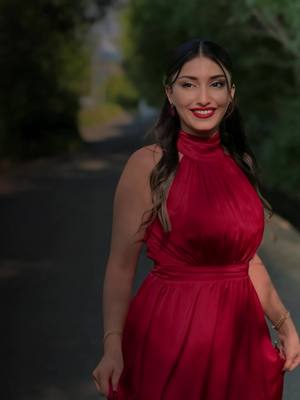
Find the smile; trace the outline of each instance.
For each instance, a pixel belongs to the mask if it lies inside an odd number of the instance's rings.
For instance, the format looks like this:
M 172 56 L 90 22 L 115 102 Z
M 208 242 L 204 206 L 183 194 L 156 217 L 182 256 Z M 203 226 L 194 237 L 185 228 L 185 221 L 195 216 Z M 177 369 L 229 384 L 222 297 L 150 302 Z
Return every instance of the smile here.
M 196 118 L 208 118 L 214 115 L 215 111 L 216 110 L 191 110 L 193 114 Z

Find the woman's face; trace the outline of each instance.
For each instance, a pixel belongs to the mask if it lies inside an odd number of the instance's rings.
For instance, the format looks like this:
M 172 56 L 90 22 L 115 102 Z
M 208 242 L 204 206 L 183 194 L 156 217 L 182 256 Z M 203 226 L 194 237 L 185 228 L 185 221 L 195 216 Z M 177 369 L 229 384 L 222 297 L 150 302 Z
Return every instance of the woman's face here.
M 218 64 L 212 60 L 204 56 L 198 56 L 184 64 L 176 80 L 172 85 L 166 87 L 166 94 L 170 102 L 174 104 L 180 119 L 181 129 L 192 134 L 202 134 L 206 136 L 210 136 L 218 130 L 221 121 L 234 94 L 235 90 L 234 85 L 228 90 L 224 73 Z M 230 87 L 231 85 L 231 79 L 228 71 L 224 68 Z

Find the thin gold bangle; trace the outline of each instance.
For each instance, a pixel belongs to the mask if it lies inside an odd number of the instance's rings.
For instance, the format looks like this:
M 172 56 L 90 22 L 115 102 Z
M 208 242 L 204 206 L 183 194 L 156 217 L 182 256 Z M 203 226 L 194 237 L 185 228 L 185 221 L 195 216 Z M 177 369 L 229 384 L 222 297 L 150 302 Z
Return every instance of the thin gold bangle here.
M 287 310 L 279 319 L 277 322 L 272 325 L 272 328 L 278 330 L 282 325 L 284 323 L 286 319 L 290 317 L 290 312 Z
M 277 321 L 278 322 L 273 323 L 272 328 L 274 329 L 278 329 L 278 327 L 282 325 L 282 323 L 286 318 L 286 317 L 289 313 L 288 311 L 284 311 L 286 312 L 282 315 L 280 317 Z
M 113 329 L 108 331 L 104 334 L 103 339 L 103 344 L 105 340 L 109 335 L 113 334 L 117 334 L 122 335 L 122 331 L 121 330 Z

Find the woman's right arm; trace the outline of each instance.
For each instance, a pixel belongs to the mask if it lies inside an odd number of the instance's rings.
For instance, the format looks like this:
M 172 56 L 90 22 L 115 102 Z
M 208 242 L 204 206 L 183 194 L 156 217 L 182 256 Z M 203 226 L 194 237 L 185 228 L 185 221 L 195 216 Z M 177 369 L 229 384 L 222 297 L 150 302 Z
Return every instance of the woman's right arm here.
M 130 302 L 133 282 L 140 252 L 143 242 L 135 242 L 143 238 L 145 231 L 144 227 L 137 233 L 144 212 L 152 207 L 149 180 L 150 173 L 158 159 L 160 153 L 153 153 L 152 146 L 145 146 L 132 153 L 123 170 L 116 188 L 113 204 L 113 214 L 111 244 L 106 269 L 103 288 L 103 320 L 104 332 L 115 329 L 122 331 Z M 105 339 L 104 348 L 104 357 L 93 372 L 97 388 L 101 393 L 108 394 L 108 380 L 111 375 L 113 388 L 116 388 L 123 366 L 121 346 L 121 335 L 111 334 Z
M 124 168 L 116 188 L 113 205 L 113 210 L 112 233 L 110 251 L 106 267 L 103 289 L 103 320 L 104 332 L 113 329 L 117 329 L 122 331 L 129 304 L 138 259 L 143 242 L 136 243 L 136 241 L 142 239 L 144 234 L 144 229 L 137 234 L 136 233 L 141 221 L 143 212 L 147 209 L 151 208 L 151 199 L 149 185 L 149 163 L 145 158 L 146 148 L 141 148 L 132 154 L 128 160 Z M 109 351 L 120 343 L 120 335 L 109 335 L 105 341 L 104 352 Z

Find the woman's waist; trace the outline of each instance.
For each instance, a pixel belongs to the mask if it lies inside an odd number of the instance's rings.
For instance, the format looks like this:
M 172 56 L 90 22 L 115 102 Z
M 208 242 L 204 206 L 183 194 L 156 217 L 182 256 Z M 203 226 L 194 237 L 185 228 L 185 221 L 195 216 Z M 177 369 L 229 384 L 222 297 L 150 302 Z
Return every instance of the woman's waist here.
M 244 278 L 248 276 L 249 262 L 227 264 L 211 265 L 179 263 L 169 264 L 171 263 L 165 264 L 155 262 L 153 267 L 150 273 L 160 278 L 170 280 L 216 280 L 233 279 Z

